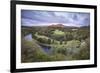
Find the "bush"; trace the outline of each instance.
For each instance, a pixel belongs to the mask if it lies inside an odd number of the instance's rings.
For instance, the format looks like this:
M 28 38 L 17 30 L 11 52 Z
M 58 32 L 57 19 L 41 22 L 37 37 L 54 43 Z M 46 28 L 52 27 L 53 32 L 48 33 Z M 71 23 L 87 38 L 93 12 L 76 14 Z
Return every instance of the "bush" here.
M 53 61 L 62 61 L 66 60 L 66 56 L 62 54 L 58 53 L 59 54 L 56 54 L 52 56 L 51 57 Z
M 79 60 L 79 59 L 82 60 L 90 59 L 90 41 L 88 37 L 84 42 L 81 43 L 83 44 L 81 44 L 79 53 L 74 56 L 75 58 Z
M 78 48 L 80 45 L 80 41 L 76 40 L 70 40 L 72 41 L 68 41 L 67 44 L 67 48 Z

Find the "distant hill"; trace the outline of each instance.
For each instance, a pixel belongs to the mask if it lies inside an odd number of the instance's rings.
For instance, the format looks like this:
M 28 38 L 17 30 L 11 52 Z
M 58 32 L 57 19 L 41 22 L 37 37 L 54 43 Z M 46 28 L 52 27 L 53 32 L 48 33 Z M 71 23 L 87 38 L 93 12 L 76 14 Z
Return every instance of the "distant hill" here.
M 48 26 L 49 27 L 53 27 L 56 28 L 54 27 L 58 28 L 62 27 L 60 28 L 65 27 L 63 24 L 53 24 Z
M 44 27 L 57 28 L 89 28 L 90 26 L 91 25 L 85 26 L 73 24 L 61 24 L 57 23 L 59 24 L 52 24 L 44 26 L 21 26 L 22 28 L 26 28 L 39 27 Z

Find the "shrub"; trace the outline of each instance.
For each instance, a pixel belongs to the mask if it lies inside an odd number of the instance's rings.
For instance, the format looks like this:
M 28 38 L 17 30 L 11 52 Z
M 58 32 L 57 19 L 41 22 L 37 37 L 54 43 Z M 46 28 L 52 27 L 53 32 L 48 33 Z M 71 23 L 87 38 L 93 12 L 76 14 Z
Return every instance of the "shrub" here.
M 83 44 L 81 44 L 79 53 L 74 56 L 76 59 L 82 59 L 80 60 L 90 59 L 90 41 L 88 37 L 84 42 L 81 43 Z
M 62 54 L 58 53 L 59 54 L 56 54 L 52 56 L 51 57 L 53 61 L 62 61 L 66 60 L 66 56 Z

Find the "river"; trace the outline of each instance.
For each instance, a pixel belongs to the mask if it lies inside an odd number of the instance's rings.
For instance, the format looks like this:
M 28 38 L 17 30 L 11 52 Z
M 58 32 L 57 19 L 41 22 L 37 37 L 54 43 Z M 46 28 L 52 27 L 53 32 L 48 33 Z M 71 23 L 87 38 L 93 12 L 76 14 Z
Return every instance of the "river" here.
M 43 51 L 48 54 L 52 54 L 52 50 L 51 47 L 46 46 L 37 44 L 40 46 L 41 46 Z M 32 41 L 33 37 L 32 39 L 32 34 L 29 34 L 24 37 L 26 39 L 24 40 Z

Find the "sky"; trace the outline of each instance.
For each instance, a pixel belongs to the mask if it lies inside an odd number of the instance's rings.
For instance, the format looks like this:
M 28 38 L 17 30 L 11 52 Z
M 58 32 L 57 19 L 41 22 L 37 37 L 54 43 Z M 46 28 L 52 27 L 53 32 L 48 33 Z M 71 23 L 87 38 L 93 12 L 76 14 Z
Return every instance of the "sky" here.
M 21 25 L 24 26 L 46 26 L 54 24 L 59 24 L 60 23 L 66 26 L 78 26 L 78 27 L 82 26 L 86 26 L 90 25 L 90 13 L 76 12 L 72 12 L 62 11 L 64 12 L 60 11 L 46 11 L 32 10 L 21 10 Z

